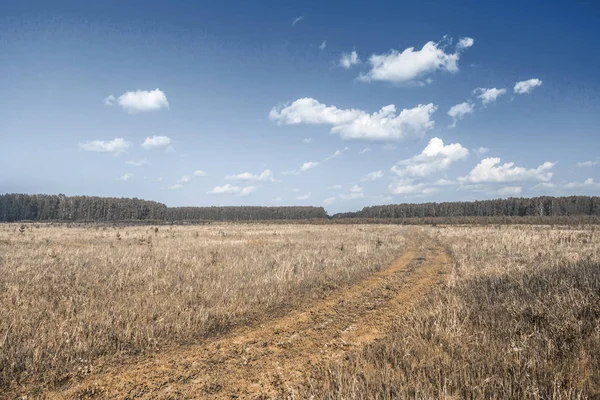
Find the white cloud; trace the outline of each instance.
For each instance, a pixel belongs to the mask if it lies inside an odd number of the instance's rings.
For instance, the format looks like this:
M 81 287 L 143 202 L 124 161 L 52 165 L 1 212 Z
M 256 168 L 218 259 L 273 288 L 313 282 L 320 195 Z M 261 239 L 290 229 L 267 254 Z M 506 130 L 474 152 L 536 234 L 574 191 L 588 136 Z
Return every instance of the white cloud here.
M 579 167 L 591 167 L 600 164 L 600 159 L 595 159 L 597 160 L 592 160 L 581 162 L 577 162 L 577 164 L 575 164 Z
M 398 195 L 419 194 L 423 191 L 425 184 L 423 183 L 419 183 L 413 184 L 413 179 L 404 179 L 396 182 L 391 183 L 388 187 L 389 191 L 393 194 Z
M 349 190 L 352 193 L 358 193 L 362 192 L 364 188 L 360 186 L 355 184 L 356 185 L 351 186 Z
M 450 124 L 451 129 L 455 127 L 458 120 L 462 119 L 465 115 L 473 113 L 474 109 L 474 104 L 470 102 L 463 102 L 455 105 L 450 108 L 447 114 L 453 118 L 453 122 L 451 126 Z
M 114 106 L 115 104 L 116 98 L 112 95 L 108 95 L 104 100 L 105 105 L 110 106 Z
M 374 181 L 383 177 L 383 171 L 379 170 L 379 171 L 372 172 L 365 175 L 362 179 L 364 181 Z
M 578 188 L 600 188 L 600 183 L 594 181 L 593 178 L 587 178 L 585 181 L 581 182 L 570 182 L 564 185 L 564 187 L 569 189 Z
M 465 37 L 460 39 L 456 46 L 457 50 L 469 48 L 469 47 L 473 46 L 474 42 L 474 39 L 469 37 Z
M 549 189 L 553 189 L 557 187 L 556 186 L 554 183 L 548 182 L 542 182 L 533 186 L 532 189 L 537 190 Z
M 553 174 L 551 170 L 556 163 L 546 162 L 536 168 L 528 169 L 521 167 L 514 166 L 514 162 L 510 162 L 500 165 L 501 159 L 493 157 L 482 159 L 467 176 L 459 178 L 459 181 L 470 183 L 491 183 L 514 182 L 537 181 L 547 182 L 552 178 Z
M 522 187 L 516 186 L 507 186 L 509 187 L 504 187 L 498 190 L 498 194 L 507 196 L 511 196 L 520 194 L 522 191 Z
M 167 189 L 174 190 L 175 190 L 183 188 L 183 185 L 179 183 L 175 184 L 167 187 L 169 188 Z
M 359 154 L 363 154 L 371 151 L 373 150 L 369 147 L 365 147 L 365 148 L 359 151 Z
M 326 47 L 327 43 L 328 42 L 324 41 L 319 45 L 319 49 L 322 50 L 324 50 Z
M 301 200 L 301 201 L 309 199 L 311 197 L 312 193 L 308 192 L 310 193 L 304 194 L 306 195 L 301 195 L 296 197 L 296 200 Z
M 334 203 L 336 199 L 336 198 L 334 195 L 333 197 L 329 197 L 324 200 L 323 203 L 325 205 L 330 205 Z
M 328 186 L 327 189 L 330 190 L 338 190 L 342 188 L 342 185 L 336 184 L 337 185 Z
M 364 111 L 355 109 L 339 109 L 335 106 L 327 106 L 312 98 L 301 98 L 288 105 L 281 107 L 274 107 L 269 114 L 269 120 L 276 121 L 281 125 L 312 124 L 326 124 L 336 126 L 349 123 L 365 113 Z
M 299 16 L 295 18 L 292 23 L 292 26 L 295 26 L 296 24 L 304 19 L 304 16 Z
M 171 139 L 169 137 L 165 136 L 154 136 L 150 137 L 147 137 L 141 146 L 145 149 L 163 148 L 167 147 L 171 143 Z
M 514 87 L 514 93 L 519 94 L 527 94 L 531 92 L 534 88 L 542 85 L 542 81 L 539 79 L 535 78 L 527 80 L 517 82 Z
M 404 83 L 413 82 L 420 78 L 439 70 L 454 73 L 459 71 L 458 62 L 462 51 L 475 43 L 472 38 L 462 38 L 456 48 L 455 53 L 446 53 L 445 50 L 446 45 L 449 40 L 445 39 L 440 42 L 436 43 L 432 41 L 427 42 L 420 50 L 414 50 L 414 47 L 410 47 L 401 52 L 393 49 L 384 54 L 374 54 L 368 59 L 371 66 L 371 70 L 365 74 L 359 75 L 359 80 L 366 81 L 385 81 L 397 83 Z M 422 85 L 426 83 L 431 83 L 431 78 L 424 81 L 417 81 L 416 83 Z
M 325 157 L 325 161 L 327 161 L 334 158 L 341 156 L 344 152 L 348 150 L 348 147 L 346 147 L 340 150 L 337 150 L 330 156 L 326 158 Z
M 481 147 L 479 148 L 474 150 L 474 153 L 478 156 L 480 157 L 489 152 L 490 149 L 485 147 Z
M 187 183 L 191 181 L 191 177 L 187 175 L 183 175 L 177 182 L 177 183 L 182 184 Z
M 121 138 L 116 138 L 110 141 L 104 141 L 96 140 L 79 144 L 79 148 L 86 151 L 99 152 L 106 152 L 119 153 L 123 152 L 130 147 L 130 143 Z
M 357 64 L 361 62 L 356 51 L 352 51 L 351 53 L 342 53 L 339 63 L 341 67 L 348 69 L 352 66 Z
M 340 197 L 341 199 L 346 200 L 351 200 L 355 199 L 364 198 L 365 197 L 364 193 L 360 192 L 352 192 L 348 194 L 341 194 Z
M 248 186 L 244 187 L 234 186 L 230 184 L 226 184 L 221 186 L 217 186 L 207 193 L 210 194 L 231 194 L 239 196 L 246 196 L 258 189 L 256 186 Z
M 145 160 L 133 161 L 134 160 L 129 161 L 126 161 L 126 164 L 138 167 L 151 165 L 150 164 L 147 160 L 143 159 Z
M 310 161 L 312 162 L 306 162 L 297 170 L 284 171 L 282 174 L 285 175 L 293 175 L 291 174 L 297 175 L 303 172 L 305 172 L 316 167 L 321 164 L 318 162 L 314 162 Z
M 392 105 L 385 106 L 378 111 L 371 114 L 355 109 L 339 109 L 335 106 L 327 106 L 311 98 L 303 98 L 295 101 L 291 104 L 286 106 L 272 109 L 268 117 L 273 121 L 277 121 L 279 125 L 314 124 L 323 124 L 332 125 L 330 132 L 337 134 L 344 139 L 384 140 L 401 140 L 414 137 L 422 137 L 428 129 L 433 128 L 434 124 L 430 117 L 436 110 L 436 106 L 432 104 L 420 105 L 411 109 L 404 109 L 396 116 L 396 107 Z
M 506 93 L 506 89 L 501 89 L 493 88 L 489 89 L 485 88 L 476 88 L 474 91 L 475 94 L 479 94 L 476 96 L 481 99 L 484 105 L 488 104 L 491 102 L 495 102 L 498 97 Z
M 283 200 L 284 199 L 280 196 L 275 198 L 271 201 L 276 202 L 282 202 Z
M 401 177 L 417 176 L 421 177 L 429 175 L 432 173 L 446 170 L 455 162 L 466 158 L 470 154 L 468 150 L 458 143 L 444 145 L 442 139 L 436 137 L 431 139 L 421 154 L 408 159 L 403 160 L 394 165 L 391 170 Z
M 301 190 L 298 188 L 294 188 L 293 187 L 292 192 L 297 193 L 299 193 Z
M 126 181 L 124 182 L 131 180 L 133 178 L 133 174 L 129 173 L 127 173 L 123 175 L 120 177 L 121 182 L 122 181 Z
M 196 177 L 202 177 L 207 176 L 206 172 L 205 172 L 201 170 L 195 170 L 192 175 Z
M 439 186 L 449 186 L 458 184 L 458 182 L 450 180 L 444 179 L 440 179 L 435 182 L 434 181 L 434 185 Z
M 311 138 L 305 138 L 304 140 L 303 138 L 303 143 L 308 144 L 309 144 L 314 140 Z
M 247 172 L 241 173 L 236 175 L 226 176 L 225 178 L 226 180 L 243 181 L 271 182 L 275 182 L 272 172 L 266 168 L 261 174 L 255 175 L 251 173 Z
M 138 91 L 129 91 L 119 96 L 118 103 L 122 108 L 132 114 L 139 112 L 157 111 L 163 108 L 169 108 L 169 104 L 166 96 L 164 92 L 157 88 L 157 89 L 150 91 L 136 90 Z M 105 98 L 105 104 L 113 106 L 115 102 L 115 97 L 111 95 Z

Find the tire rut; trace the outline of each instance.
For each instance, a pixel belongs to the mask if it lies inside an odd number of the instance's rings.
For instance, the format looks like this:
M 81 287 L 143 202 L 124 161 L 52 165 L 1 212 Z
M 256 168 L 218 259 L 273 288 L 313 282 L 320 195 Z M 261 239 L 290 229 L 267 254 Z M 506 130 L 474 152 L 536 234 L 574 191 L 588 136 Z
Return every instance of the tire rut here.
M 195 398 L 218 399 L 269 399 L 292 398 L 296 388 L 302 385 L 306 372 L 315 366 L 331 360 L 340 359 L 350 352 L 387 335 L 397 314 L 409 312 L 412 304 L 434 286 L 443 282 L 445 273 L 449 270 L 450 260 L 444 248 L 417 230 L 411 231 L 406 252 L 391 266 L 348 288 L 337 292 L 302 309 L 256 326 L 237 329 L 227 336 L 202 343 L 158 352 L 130 365 L 114 366 L 91 376 L 62 391 L 47 393 L 45 397 L 53 399 L 90 398 L 149 399 L 190 399 Z

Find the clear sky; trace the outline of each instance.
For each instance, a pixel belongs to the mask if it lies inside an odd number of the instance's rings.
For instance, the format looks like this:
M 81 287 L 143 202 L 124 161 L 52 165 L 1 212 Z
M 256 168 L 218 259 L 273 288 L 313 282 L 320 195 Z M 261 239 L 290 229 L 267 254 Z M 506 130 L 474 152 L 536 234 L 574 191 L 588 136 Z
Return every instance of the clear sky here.
M 374 204 L 485 199 L 515 196 L 600 194 L 600 54 L 596 49 L 600 31 L 600 3 L 592 1 L 539 1 L 339 2 L 245 1 L 167 2 L 103 1 L 75 2 L 22 1 L 3 3 L 0 21 L 0 192 L 135 197 L 160 201 L 168 205 L 317 205 L 336 213 Z

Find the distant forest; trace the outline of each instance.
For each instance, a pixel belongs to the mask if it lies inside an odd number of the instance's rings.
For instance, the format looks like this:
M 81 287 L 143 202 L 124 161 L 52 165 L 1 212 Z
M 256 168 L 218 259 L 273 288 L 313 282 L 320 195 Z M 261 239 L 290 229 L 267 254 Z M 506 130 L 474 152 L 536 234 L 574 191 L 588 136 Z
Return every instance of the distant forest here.
M 180 222 L 187 221 L 242 221 L 265 220 L 353 219 L 389 219 L 455 217 L 477 217 L 588 216 L 600 216 L 600 197 L 584 196 L 522 198 L 515 198 L 466 202 L 455 202 L 412 204 L 397 204 L 366 207 L 357 212 L 341 213 L 329 216 L 323 207 L 301 206 L 273 207 L 243 206 L 211 207 L 168 207 L 161 203 L 133 198 L 110 198 L 85 196 L 5 194 L 0 196 L 0 222 L 29 221 L 70 221 L 93 222 L 144 221 Z

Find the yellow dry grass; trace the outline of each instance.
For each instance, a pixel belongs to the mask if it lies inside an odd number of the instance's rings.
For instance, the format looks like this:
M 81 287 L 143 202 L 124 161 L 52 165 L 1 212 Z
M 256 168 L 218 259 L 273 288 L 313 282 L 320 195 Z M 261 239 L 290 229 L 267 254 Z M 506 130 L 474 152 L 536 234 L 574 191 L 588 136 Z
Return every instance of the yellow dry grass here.
M 169 345 L 186 343 L 226 332 L 235 327 L 281 314 L 334 288 L 356 282 L 390 264 L 403 250 L 402 227 L 365 225 L 345 226 L 279 225 L 246 225 L 228 224 L 201 226 L 125 226 L 28 224 L 22 233 L 19 224 L 1 224 L 0 229 L 0 390 L 25 385 L 57 386 L 70 377 L 89 373 L 97 358 L 141 354 Z
M 446 287 L 439 289 L 415 306 L 412 313 L 398 317 L 393 333 L 383 340 L 367 346 L 343 362 L 323 365 L 313 371 L 306 384 L 302 397 L 319 399 L 416 398 L 556 399 L 599 398 L 600 392 L 600 234 L 596 227 L 506 226 L 477 227 L 463 226 L 450 226 L 441 228 L 420 228 L 445 245 L 456 262 Z

